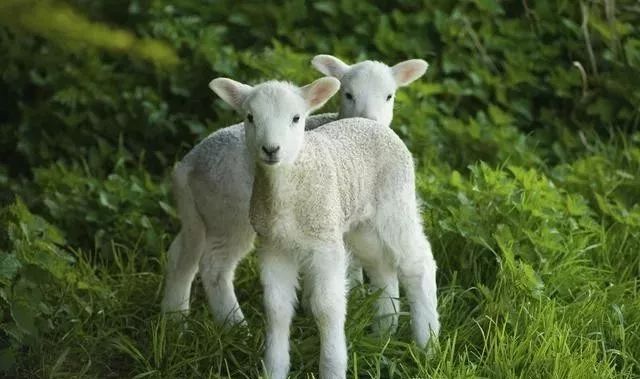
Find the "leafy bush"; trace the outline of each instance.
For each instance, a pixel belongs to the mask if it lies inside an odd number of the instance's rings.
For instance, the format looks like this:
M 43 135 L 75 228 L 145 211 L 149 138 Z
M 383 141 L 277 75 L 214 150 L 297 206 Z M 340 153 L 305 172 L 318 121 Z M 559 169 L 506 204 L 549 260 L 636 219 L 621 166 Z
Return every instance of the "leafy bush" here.
M 34 174 L 34 181 L 42 195 L 41 199 L 50 218 L 63 228 L 74 245 L 86 248 L 92 248 L 101 253 L 103 258 L 108 258 L 113 242 L 134 245 L 140 244 L 155 254 L 164 250 L 163 234 L 172 226 L 171 218 L 176 216 L 175 212 L 168 202 L 167 185 L 158 184 L 142 169 L 127 169 L 127 159 L 120 159 L 114 169 L 103 178 L 96 177 L 89 171 L 78 166 L 68 167 L 59 163 L 50 167 L 37 169 Z
M 0 309 L 3 315 L 0 330 L 3 340 L 0 352 L 0 368 L 6 369 L 15 357 L 16 350 L 24 344 L 33 345 L 45 334 L 68 323 L 68 319 L 78 317 L 78 313 L 92 313 L 91 297 L 96 296 L 106 296 L 107 290 L 96 278 L 87 262 L 80 261 L 64 248 L 65 240 L 60 231 L 40 217 L 31 213 L 19 198 L 14 204 L 4 209 L 0 218 L 2 229 L 0 255 Z M 63 304 L 59 302 L 60 297 L 67 299 Z

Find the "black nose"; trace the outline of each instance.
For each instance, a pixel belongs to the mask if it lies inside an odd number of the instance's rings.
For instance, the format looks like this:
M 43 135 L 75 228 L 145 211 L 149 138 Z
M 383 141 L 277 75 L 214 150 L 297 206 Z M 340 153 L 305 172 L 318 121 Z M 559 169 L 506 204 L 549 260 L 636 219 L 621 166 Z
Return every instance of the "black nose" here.
M 262 146 L 262 149 L 265 154 L 270 157 L 280 150 L 280 146 Z

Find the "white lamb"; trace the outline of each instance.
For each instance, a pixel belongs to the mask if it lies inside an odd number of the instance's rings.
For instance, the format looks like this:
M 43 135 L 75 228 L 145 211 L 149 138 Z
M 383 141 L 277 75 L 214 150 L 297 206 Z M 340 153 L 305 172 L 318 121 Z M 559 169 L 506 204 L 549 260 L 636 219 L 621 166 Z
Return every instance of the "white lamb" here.
M 436 267 L 429 243 L 423 232 L 416 197 L 413 159 L 407 148 L 391 129 L 364 118 L 349 118 L 329 123 L 305 133 L 304 128 L 307 115 L 324 104 L 339 88 L 340 82 L 333 78 L 322 78 L 301 89 L 288 83 L 272 81 L 253 87 L 224 78 L 217 78 L 209 86 L 225 101 L 245 116 L 246 153 L 253 163 L 255 176 L 250 203 L 250 221 L 261 242 L 258 250 L 265 301 L 267 328 L 265 363 L 267 377 L 274 379 L 286 378 L 289 370 L 289 329 L 295 306 L 299 272 L 310 289 L 310 305 L 318 326 L 321 343 L 320 378 L 346 378 L 347 354 L 344 327 L 346 308 L 346 251 L 343 238 L 368 241 L 380 247 L 368 251 L 354 250 L 371 278 L 399 276 L 410 301 L 413 333 L 417 343 L 424 347 L 432 333 L 437 334 L 439 330 L 436 293 Z
M 253 247 L 255 233 L 249 222 L 249 205 L 253 180 L 253 163 L 248 159 L 244 142 L 245 132 L 242 124 L 236 124 L 213 133 L 191 150 L 174 168 L 172 188 L 181 222 L 181 230 L 169 247 L 164 293 L 161 308 L 164 313 L 188 312 L 191 288 L 195 276 L 199 271 L 211 311 L 217 323 L 244 323 L 244 316 L 240 308 L 234 291 L 233 282 L 236 266 Z M 308 127 L 312 128 L 336 119 L 334 114 L 311 116 Z
M 242 123 L 214 132 L 194 148 L 174 169 L 173 188 L 182 228 L 170 246 L 162 306 L 163 312 L 186 312 L 189 308 L 190 290 L 195 275 L 200 272 L 210 308 L 217 322 L 242 323 L 244 317 L 235 295 L 233 281 L 236 266 L 252 248 L 255 234 L 249 223 L 249 202 L 253 177 L 252 164 L 247 157 Z M 423 60 L 408 60 L 391 67 L 379 62 L 365 61 L 350 66 L 332 56 L 318 55 L 311 61 L 317 69 L 342 81 L 343 97 L 339 116 L 328 114 L 310 117 L 306 123 L 306 128 L 311 129 L 340 117 L 365 116 L 375 120 L 388 127 L 393 115 L 393 105 L 396 89 L 410 83 L 424 74 L 428 66 Z M 372 278 L 372 285 L 383 290 L 385 294 L 379 301 L 378 315 L 392 315 L 382 318 L 376 329 L 394 329 L 396 324 L 398 288 L 397 279 L 388 275 L 377 281 Z M 370 251 L 377 247 L 375 241 L 361 240 L 352 240 L 348 242 L 355 249 Z M 355 270 L 356 281 L 361 281 L 361 270 Z
M 393 118 L 393 110 L 396 90 L 402 86 L 406 86 L 423 75 L 428 68 L 428 63 L 420 59 L 413 59 L 401 62 L 392 67 L 380 62 L 367 60 L 353 65 L 348 65 L 339 59 L 330 55 L 317 55 L 312 60 L 312 65 L 321 72 L 326 75 L 334 77 L 341 81 L 341 97 L 339 118 L 362 117 L 378 121 L 381 125 L 390 126 Z M 398 279 L 395 273 L 381 273 L 369 277 L 372 287 L 377 290 L 381 290 L 382 294 L 377 301 L 377 322 L 372 326 L 375 332 L 392 332 L 396 330 L 399 307 L 399 294 Z M 346 241 L 348 249 L 357 256 L 357 250 L 366 253 L 381 249 L 381 245 L 377 241 L 364 238 L 360 235 L 347 236 Z M 360 263 L 357 259 L 351 261 L 349 275 L 351 287 L 363 281 Z M 305 294 L 304 302 L 309 295 Z M 373 269 L 368 267 L 369 273 Z
M 393 108 L 395 97 L 395 93 L 398 87 L 405 86 L 422 76 L 428 68 L 427 62 L 420 59 L 413 59 L 401 62 L 392 67 L 380 62 L 368 60 L 352 65 L 348 65 L 337 58 L 329 55 L 317 55 L 312 60 L 312 65 L 322 73 L 340 79 L 342 97 L 339 118 L 362 117 L 378 121 L 381 125 L 390 126 L 393 116 Z

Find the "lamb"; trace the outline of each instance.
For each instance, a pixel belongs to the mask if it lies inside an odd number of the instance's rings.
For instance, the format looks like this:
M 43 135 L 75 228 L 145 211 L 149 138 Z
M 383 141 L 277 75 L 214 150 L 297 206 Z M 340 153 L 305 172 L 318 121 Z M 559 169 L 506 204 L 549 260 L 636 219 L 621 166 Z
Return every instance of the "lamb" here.
M 249 203 L 253 178 L 253 167 L 246 155 L 244 128 L 242 124 L 236 124 L 213 133 L 190 151 L 173 169 L 172 188 L 177 204 L 178 214 L 182 224 L 181 230 L 169 247 L 164 293 L 161 306 L 163 314 L 188 313 L 191 288 L 195 275 L 200 272 L 210 309 L 216 322 L 220 324 L 244 324 L 244 316 L 239 306 L 233 287 L 233 280 L 236 266 L 253 247 L 255 233 L 249 223 Z M 311 128 L 336 119 L 333 113 L 310 117 L 307 127 Z
M 312 65 L 322 73 L 336 78 L 341 81 L 341 94 L 340 111 L 337 118 L 362 117 L 374 120 L 383 125 L 390 126 L 393 116 L 393 108 L 397 89 L 402 86 L 406 86 L 422 76 L 428 68 L 428 63 L 420 59 L 412 59 L 401 62 L 391 67 L 381 62 L 366 60 L 350 66 L 337 58 L 330 55 L 317 55 L 312 60 Z M 381 291 L 381 295 L 377 300 L 377 320 L 373 327 L 374 333 L 394 332 L 397 327 L 399 304 L 399 290 L 397 277 L 390 273 L 370 278 L 372 288 Z M 374 240 L 369 240 L 356 236 L 350 236 L 346 241 L 349 250 L 357 256 L 356 249 L 365 252 L 379 249 L 380 245 Z M 350 261 L 349 271 L 350 287 L 354 287 L 363 282 L 362 270 L 357 259 Z M 307 302 L 308 295 L 304 294 L 303 303 Z
M 248 160 L 244 143 L 244 129 L 240 123 L 214 132 L 189 152 L 181 162 L 176 165 L 173 175 L 173 189 L 182 228 L 169 247 L 164 292 L 161 308 L 164 313 L 188 312 L 191 287 L 195 275 L 200 272 L 210 308 L 217 323 L 243 323 L 244 317 L 237 300 L 233 287 L 234 269 L 252 248 L 255 234 L 249 223 L 249 202 L 254 169 Z M 339 115 L 329 114 L 308 117 L 305 128 L 311 129 L 340 117 L 366 116 L 386 126 L 390 125 L 393 113 L 393 101 L 397 87 L 407 85 L 425 73 L 428 64 L 421 60 L 409 60 L 390 67 L 378 62 L 366 61 L 350 66 L 330 55 L 318 55 L 312 60 L 313 65 L 322 72 L 340 79 L 349 92 L 345 92 Z M 376 329 L 393 330 L 397 322 L 397 280 L 389 278 L 381 283 L 372 282 L 374 287 L 383 289 L 385 295 L 379 301 L 379 315 L 393 315 L 389 317 L 382 317 Z M 367 251 L 375 247 L 368 240 L 357 241 L 350 241 L 355 247 Z M 353 270 L 356 283 L 362 281 L 361 270 Z
M 253 165 L 255 175 L 251 193 L 250 222 L 261 242 L 257 253 L 260 261 L 267 325 L 265 360 L 266 376 L 275 379 L 285 378 L 289 370 L 289 329 L 295 306 L 298 275 L 302 276 L 305 286 L 310 286 L 310 305 L 319 330 L 320 341 L 320 378 L 346 378 L 347 354 L 344 326 L 346 310 L 346 250 L 343 238 L 366 241 L 379 247 L 366 252 L 357 248 L 354 252 L 373 281 L 399 276 L 411 305 L 412 327 L 415 341 L 423 347 L 439 330 L 436 291 L 436 267 L 429 243 L 422 229 L 415 190 L 414 166 L 411 154 L 392 129 L 363 118 L 342 119 L 304 133 L 306 115 L 320 107 L 339 90 L 340 82 L 334 78 L 322 78 L 302 88 L 283 82 L 271 81 L 253 87 L 225 78 L 217 78 L 210 83 L 211 89 L 244 116 L 246 152 Z
M 366 60 L 353 65 L 348 65 L 339 59 L 330 55 L 317 55 L 312 60 L 312 65 L 323 74 L 340 79 L 342 96 L 339 118 L 362 117 L 377 121 L 382 125 L 390 126 L 393 116 L 393 108 L 396 92 L 399 87 L 406 86 L 422 76 L 428 68 L 428 63 L 420 59 L 412 59 L 401 62 L 391 67 L 381 62 Z

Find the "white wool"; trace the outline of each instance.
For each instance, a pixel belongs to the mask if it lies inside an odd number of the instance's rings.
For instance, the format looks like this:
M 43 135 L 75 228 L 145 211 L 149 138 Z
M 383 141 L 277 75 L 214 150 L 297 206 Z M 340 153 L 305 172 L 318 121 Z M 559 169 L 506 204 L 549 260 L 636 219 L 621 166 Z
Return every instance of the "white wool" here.
M 273 81 L 253 88 L 227 79 L 215 79 L 211 85 L 212 89 L 248 118 L 244 121 L 247 170 L 253 165 L 255 173 L 248 212 L 250 222 L 261 241 L 258 253 L 264 290 L 267 327 L 265 362 L 267 376 L 275 379 L 286 378 L 289 370 L 289 328 L 294 309 L 299 275 L 303 277 L 309 296 L 310 306 L 318 325 L 320 337 L 320 378 L 345 378 L 347 365 L 347 354 L 344 327 L 346 311 L 346 277 L 347 255 L 344 239 L 357 246 L 354 252 L 371 278 L 392 297 L 397 297 L 396 277 L 400 277 L 410 302 L 414 339 L 423 347 L 439 329 L 435 280 L 436 268 L 430 245 L 423 232 L 416 198 L 413 160 L 407 148 L 392 130 L 371 120 L 360 118 L 341 119 L 305 133 L 304 126 L 307 113 L 320 106 L 337 91 L 339 84 L 336 79 L 324 78 L 298 90 Z M 393 305 L 387 299 L 380 307 L 391 314 Z
M 191 285 L 196 274 L 200 272 L 210 308 L 217 323 L 243 323 L 244 317 L 236 298 L 233 286 L 235 267 L 253 247 L 255 233 L 249 223 L 249 204 L 254 170 L 246 151 L 244 127 L 241 123 L 216 131 L 192 149 L 174 169 L 173 178 L 173 191 L 182 227 L 169 249 L 162 310 L 167 313 L 188 311 Z M 336 114 L 313 115 L 307 119 L 307 128 L 313 128 L 336 119 Z

